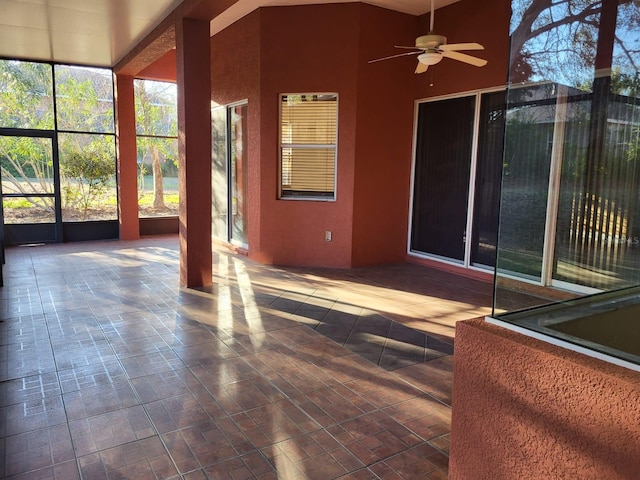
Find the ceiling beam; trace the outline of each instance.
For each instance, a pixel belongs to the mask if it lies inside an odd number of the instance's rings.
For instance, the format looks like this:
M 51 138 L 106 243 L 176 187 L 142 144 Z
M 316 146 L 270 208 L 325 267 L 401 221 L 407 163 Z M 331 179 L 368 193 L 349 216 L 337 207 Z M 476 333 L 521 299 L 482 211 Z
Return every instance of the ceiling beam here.
M 185 18 L 190 18 L 199 20 L 210 21 L 239 0 L 185 0 L 179 5 L 146 36 L 116 63 L 113 68 L 116 74 L 135 76 L 144 69 L 175 47 L 175 28 L 176 22 Z

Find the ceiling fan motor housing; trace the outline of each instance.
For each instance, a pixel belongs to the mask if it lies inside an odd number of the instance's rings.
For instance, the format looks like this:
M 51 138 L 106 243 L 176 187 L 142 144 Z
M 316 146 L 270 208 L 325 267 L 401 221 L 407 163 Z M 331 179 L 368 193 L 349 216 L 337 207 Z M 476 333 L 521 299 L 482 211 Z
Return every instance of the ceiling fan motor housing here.
M 416 38 L 416 48 L 425 49 L 425 50 L 436 49 L 440 46 L 446 44 L 447 40 L 445 36 L 430 33 Z

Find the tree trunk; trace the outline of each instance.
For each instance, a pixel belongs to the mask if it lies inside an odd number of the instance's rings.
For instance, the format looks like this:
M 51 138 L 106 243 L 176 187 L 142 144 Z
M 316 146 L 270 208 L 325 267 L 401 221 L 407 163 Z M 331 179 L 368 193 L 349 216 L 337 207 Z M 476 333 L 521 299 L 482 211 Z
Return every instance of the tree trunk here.
M 164 209 L 165 207 L 164 201 L 163 180 L 160 159 L 160 153 L 155 145 L 151 147 L 152 165 L 152 169 L 154 185 L 154 194 L 153 209 Z

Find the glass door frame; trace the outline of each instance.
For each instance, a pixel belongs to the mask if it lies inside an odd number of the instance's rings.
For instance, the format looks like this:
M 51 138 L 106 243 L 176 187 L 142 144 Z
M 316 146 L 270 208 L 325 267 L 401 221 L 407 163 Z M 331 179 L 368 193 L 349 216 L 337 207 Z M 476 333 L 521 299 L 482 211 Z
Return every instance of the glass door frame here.
M 2 192 L 1 171 L 0 175 L 0 207 L 2 211 L 2 230 L 0 234 L 0 241 L 3 245 L 20 243 L 54 243 L 62 241 L 63 235 L 60 176 L 58 148 L 58 139 L 55 131 L 48 130 L 7 128 L 0 128 L 0 137 L 18 137 L 51 139 L 51 158 L 53 170 L 53 193 L 31 193 L 26 195 L 18 193 L 6 193 Z M 24 197 L 54 198 L 54 224 L 46 223 L 4 224 L 4 198 L 22 198 Z M 9 237 L 10 242 L 5 241 Z
M 248 99 L 224 105 L 217 105 L 211 108 L 212 113 L 217 112 L 224 113 L 224 182 L 226 206 L 226 211 L 224 215 L 225 224 L 224 235 L 215 235 L 215 237 L 221 240 L 243 249 L 248 249 L 248 226 L 247 217 L 244 218 L 243 233 L 245 241 L 234 237 L 234 215 L 233 204 L 235 188 L 234 181 L 234 175 L 232 171 L 233 159 L 232 139 L 233 119 L 233 112 L 236 107 L 244 107 L 248 110 Z M 243 197 L 243 202 L 247 201 L 247 183 L 245 178 L 242 184 L 244 189 L 241 193 Z M 216 215 L 216 211 L 212 209 L 212 223 Z M 248 152 L 244 151 L 244 161 L 246 162 Z M 247 164 L 243 165 L 246 174 Z M 214 168 L 214 163 L 212 157 L 212 168 Z M 249 135 L 246 131 L 242 135 Z M 212 190 L 212 197 L 216 195 Z M 211 189 L 215 189 L 214 184 Z
M 554 277 L 554 267 L 556 260 L 556 251 L 558 216 L 559 218 L 560 193 L 562 185 L 562 171 L 564 152 L 565 129 L 569 99 L 568 86 L 558 85 L 556 98 L 554 126 L 551 154 L 551 162 L 549 175 L 545 230 L 542 260 L 542 271 L 539 283 L 541 286 L 558 288 L 586 295 L 598 293 L 603 290 L 558 279 Z
M 506 87 L 494 87 L 423 99 L 416 100 L 414 104 L 414 119 L 413 144 L 410 187 L 409 218 L 409 225 L 407 239 L 407 254 L 414 257 L 421 258 L 485 273 L 493 271 L 494 267 L 487 266 L 482 264 L 474 263 L 472 257 L 474 222 L 474 213 L 476 189 L 476 181 L 478 166 L 478 151 L 480 132 L 481 102 L 484 94 L 506 92 Z M 467 205 L 467 216 L 465 232 L 464 253 L 462 261 L 447 258 L 440 256 L 412 250 L 411 246 L 412 240 L 414 203 L 416 158 L 418 139 L 418 130 L 419 108 L 422 103 L 433 102 L 472 96 L 475 97 L 475 102 L 473 118 L 473 130 L 471 142 L 471 152 Z
M 237 107 L 244 107 L 248 112 L 248 101 L 243 101 L 231 104 L 227 106 L 227 169 L 227 180 L 228 206 L 227 210 L 228 218 L 227 224 L 228 228 L 228 238 L 231 243 L 243 248 L 248 248 L 247 233 L 247 220 L 242 212 L 243 224 L 243 229 L 242 234 L 245 238 L 244 241 L 235 238 L 234 201 L 236 194 L 237 179 L 236 170 L 231 168 L 238 162 L 234 155 L 234 149 L 232 145 L 236 137 L 231 135 L 234 128 L 234 123 L 233 118 L 234 112 Z M 241 195 L 243 208 L 246 201 L 246 178 L 243 178 Z M 243 159 L 246 163 L 247 152 L 243 152 Z M 242 166 L 246 177 L 246 164 Z M 241 207 L 236 204 L 235 209 Z M 241 134 L 247 135 L 246 131 Z
M 600 292 L 600 290 L 561 280 L 554 278 L 554 266 L 556 259 L 556 244 L 558 240 L 556 236 L 560 206 L 560 191 L 561 187 L 565 131 L 568 106 L 570 102 L 570 97 L 567 87 L 562 85 L 557 85 L 555 100 L 553 104 L 554 110 L 553 136 L 551 141 L 550 162 L 547 183 L 547 195 L 545 213 L 544 233 L 541 256 L 541 272 L 539 277 L 533 278 L 510 271 L 501 270 L 499 274 L 502 277 L 537 286 L 557 288 L 581 294 L 592 294 Z

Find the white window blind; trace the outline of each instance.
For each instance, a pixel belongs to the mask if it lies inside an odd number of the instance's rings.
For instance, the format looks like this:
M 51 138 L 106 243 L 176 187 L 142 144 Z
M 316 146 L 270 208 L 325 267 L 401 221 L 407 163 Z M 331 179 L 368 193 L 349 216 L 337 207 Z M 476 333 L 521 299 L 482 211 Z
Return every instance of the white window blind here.
M 337 119 L 337 94 L 297 94 L 297 95 L 281 95 L 280 162 L 280 198 L 294 198 L 331 199 L 335 198 Z

